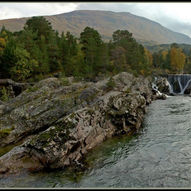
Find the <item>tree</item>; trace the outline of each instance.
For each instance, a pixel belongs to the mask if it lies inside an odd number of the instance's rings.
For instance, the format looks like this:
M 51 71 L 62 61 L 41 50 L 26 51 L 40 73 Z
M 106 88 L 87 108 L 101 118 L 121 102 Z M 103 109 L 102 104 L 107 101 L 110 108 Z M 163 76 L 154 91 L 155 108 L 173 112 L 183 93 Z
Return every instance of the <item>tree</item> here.
M 189 50 L 188 50 L 185 63 L 184 68 L 184 72 L 189 73 L 191 73 L 191 49 Z
M 120 46 L 117 46 L 111 50 L 110 55 L 110 67 L 111 67 L 113 72 L 115 73 L 119 73 L 121 71 L 126 71 L 128 66 L 126 63 L 126 52 L 124 48 Z
M 16 47 L 15 51 L 14 49 L 14 54 L 16 61 L 14 65 L 10 69 L 11 78 L 15 80 L 23 81 L 24 80 L 30 76 L 31 76 L 32 73 L 34 68 L 38 66 L 38 64 L 36 60 L 30 58 L 30 54 L 24 49 L 19 47 Z
M 14 39 L 12 37 L 7 43 L 0 58 L 1 72 L 2 77 L 7 78 L 11 77 L 10 76 L 10 68 L 13 67 L 16 62 L 16 57 L 15 59 L 14 51 L 16 47 L 16 43 Z
M 145 58 L 145 62 L 142 66 L 142 70 L 141 68 L 140 73 L 143 75 L 147 75 L 151 73 L 153 66 L 153 59 L 152 55 L 149 50 L 148 51 L 145 47 L 144 49 Z
M 86 67 L 85 67 L 86 65 L 84 63 L 84 56 L 85 56 L 82 50 L 81 51 L 81 47 L 80 43 L 77 47 L 77 54 L 72 57 L 70 61 L 70 67 L 67 67 L 67 71 L 69 69 L 71 70 L 66 72 L 68 72 L 76 77 L 84 77 L 86 74 Z
M 77 54 L 77 39 L 69 32 L 67 32 L 66 35 L 66 41 L 67 51 L 67 55 L 68 57 L 73 56 Z
M 35 58 L 35 55 L 33 51 L 37 46 L 37 32 L 38 31 L 34 32 L 30 29 L 28 28 L 23 29 L 25 30 L 19 31 L 21 32 L 16 35 L 17 36 L 16 40 L 18 44 L 22 44 L 25 49 L 29 52 L 30 52 L 31 56 L 34 56 Z
M 72 75 L 74 70 L 72 65 L 71 62 L 73 62 L 74 57 L 76 57 L 78 53 L 78 47 L 77 38 L 76 38 L 69 32 L 66 33 L 66 36 L 63 31 L 59 40 L 57 44 L 58 46 L 58 59 L 59 59 L 66 76 L 70 76 Z
M 50 22 L 43 17 L 41 16 L 37 17 L 33 17 L 27 20 L 27 21 L 24 27 L 25 30 L 31 30 L 33 32 L 37 32 L 37 38 L 40 39 L 42 35 L 45 37 L 46 43 L 47 41 L 48 43 L 49 39 L 53 33 L 53 30 Z
M 103 47 L 104 45 L 100 35 L 97 30 L 94 29 L 89 27 L 86 27 L 80 35 L 80 43 L 82 44 L 82 48 L 81 49 L 83 52 L 85 56 L 84 57 L 84 64 L 86 65 L 87 77 L 90 78 L 94 77 L 100 72 L 103 65 L 104 64 L 102 59 L 103 54 L 101 54 L 101 50 L 103 50 Z
M 37 75 L 44 75 L 49 73 L 50 72 L 60 71 L 62 69 L 60 57 L 59 59 L 59 44 L 58 46 L 59 39 L 58 32 L 53 30 L 53 29 L 50 22 L 43 17 L 32 17 L 31 19 L 27 20 L 26 24 L 25 24 L 23 33 L 22 33 L 21 37 L 28 39 L 28 43 L 23 39 L 25 45 L 24 46 L 28 51 L 33 58 L 38 61 L 39 65 L 38 69 L 37 67 L 34 73 Z
M 182 49 L 174 47 L 173 45 L 170 50 L 170 58 L 172 70 L 174 72 L 178 72 L 180 73 L 181 72 L 182 74 L 185 63 L 186 59 L 185 61 L 186 57 L 185 55 L 182 51 Z
M 0 33 L 0 37 L 4 38 L 6 41 L 10 38 L 11 38 L 13 33 L 6 29 L 4 25 L 3 26 L 1 29 Z
M 39 49 L 37 53 L 39 62 L 39 71 L 41 74 L 45 74 L 49 73 L 50 69 L 49 60 L 48 48 L 45 37 L 44 35 L 41 35 L 41 38 L 39 40 Z
M 4 48 L 5 49 L 7 41 L 8 41 L 8 33 L 7 35 L 8 31 L 5 29 L 4 24 L 0 32 L 0 56 L 2 56 L 3 52 Z
M 144 47 L 136 42 L 136 40 L 132 37 L 132 33 L 130 33 L 126 30 L 118 30 L 114 32 L 112 36 L 113 40 L 112 39 L 113 47 L 113 48 L 119 46 L 117 47 L 122 47 L 125 51 L 126 64 L 129 65 L 125 68 L 130 68 L 137 73 L 141 73 L 140 72 L 144 67 L 145 62 L 146 62 L 145 58 L 145 54 Z
M 0 57 L 3 53 L 3 51 L 6 45 L 6 40 L 4 38 L 0 37 Z
M 118 30 L 114 32 L 112 36 L 112 41 L 115 45 L 119 45 L 127 49 L 129 47 L 131 46 L 129 45 L 135 45 L 136 43 L 135 39 L 132 37 L 132 33 L 128 32 L 130 31 L 124 30 Z
M 164 72 L 168 72 L 167 73 L 171 71 L 170 56 L 170 51 L 168 50 L 161 50 L 158 52 L 154 52 L 153 55 L 153 67 L 154 67 L 160 70 L 164 73 Z

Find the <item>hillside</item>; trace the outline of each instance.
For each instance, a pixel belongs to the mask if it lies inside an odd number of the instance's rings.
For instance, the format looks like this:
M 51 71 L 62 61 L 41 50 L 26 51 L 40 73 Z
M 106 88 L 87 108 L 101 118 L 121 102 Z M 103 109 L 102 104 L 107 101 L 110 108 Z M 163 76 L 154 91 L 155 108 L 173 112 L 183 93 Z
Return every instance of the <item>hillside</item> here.
M 167 44 L 175 42 L 178 43 L 182 43 L 191 44 L 191 38 L 186 35 L 172 31 L 164 27 L 158 23 L 143 17 L 137 16 L 132 14 L 128 12 L 119 12 L 103 11 L 83 10 L 80 10 L 71 12 L 57 15 L 49 16 L 45 16 L 51 23 L 54 29 L 60 32 L 65 31 L 63 32 L 69 31 L 73 34 L 79 37 L 80 32 L 82 32 L 85 27 L 88 26 L 95 28 L 102 35 L 103 39 L 107 40 L 111 39 L 113 32 L 118 29 L 129 30 L 127 31 L 131 32 L 138 42 L 149 45 L 158 44 Z M 14 19 L 0 20 L 0 29 L 3 25 L 11 31 L 18 31 L 22 29 L 25 23 L 28 18 L 21 18 L 19 19 Z
M 159 45 L 152 45 L 148 46 L 150 45 L 146 46 L 148 45 L 144 46 L 152 53 L 157 52 L 164 50 L 169 50 L 171 46 L 170 44 L 161 44 Z M 188 55 L 191 53 L 191 45 L 187 44 L 178 44 L 178 48 L 179 46 L 187 56 Z

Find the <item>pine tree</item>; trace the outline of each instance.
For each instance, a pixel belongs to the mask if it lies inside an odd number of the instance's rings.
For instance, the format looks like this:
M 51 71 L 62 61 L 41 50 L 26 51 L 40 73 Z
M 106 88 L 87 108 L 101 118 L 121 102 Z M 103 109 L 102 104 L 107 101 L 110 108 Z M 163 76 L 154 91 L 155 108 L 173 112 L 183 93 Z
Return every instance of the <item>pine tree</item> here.
M 101 52 L 103 49 L 104 45 L 100 35 L 97 30 L 94 29 L 89 27 L 86 27 L 80 35 L 80 43 L 82 44 L 82 48 L 81 49 L 83 52 L 85 56 L 84 55 L 84 60 L 86 75 L 88 78 L 92 78 L 94 77 L 100 72 L 103 65 L 103 56 L 101 53 Z
M 145 54 L 144 47 L 136 42 L 136 40 L 132 37 L 132 33 L 130 33 L 126 30 L 118 30 L 114 32 L 112 36 L 113 40 L 112 39 L 113 46 L 112 46 L 113 48 L 119 46 L 117 47 L 122 47 L 125 51 L 124 56 L 126 60 L 125 62 L 127 66 L 124 68 L 130 68 L 136 73 L 140 73 L 141 69 L 142 71 L 146 62 L 145 58 Z

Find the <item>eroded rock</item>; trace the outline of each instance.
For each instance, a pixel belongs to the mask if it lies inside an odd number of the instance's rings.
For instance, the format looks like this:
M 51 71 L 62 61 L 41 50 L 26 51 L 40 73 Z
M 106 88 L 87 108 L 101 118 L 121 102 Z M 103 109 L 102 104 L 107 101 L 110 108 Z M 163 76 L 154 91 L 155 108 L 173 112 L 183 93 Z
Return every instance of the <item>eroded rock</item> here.
M 61 82 L 56 78 L 52 78 L 41 81 L 25 91 L 11 101 L 7 103 L 7 109 L 0 116 L 0 135 L 3 135 L 0 141 L 0 145 L 4 146 L 8 144 L 17 142 L 27 136 L 34 135 L 29 138 L 21 145 L 16 147 L 6 154 L 0 157 L 0 172 L 5 174 L 19 172 L 22 170 L 40 170 L 46 168 L 51 169 L 64 168 L 71 165 L 83 166 L 83 158 L 87 152 L 106 139 L 115 135 L 136 131 L 141 127 L 146 107 L 152 101 L 153 97 L 151 86 L 151 82 L 149 78 L 136 78 L 132 75 L 124 72 L 113 77 L 115 86 L 108 91 L 107 85 L 110 78 L 94 83 L 74 83 L 68 86 L 63 86 Z M 12 163 L 17 163 L 14 167 Z
M 169 82 L 168 82 L 167 78 L 163 77 L 158 77 L 156 81 L 157 82 L 155 82 L 158 87 L 158 90 L 162 93 L 169 94 L 170 92 Z

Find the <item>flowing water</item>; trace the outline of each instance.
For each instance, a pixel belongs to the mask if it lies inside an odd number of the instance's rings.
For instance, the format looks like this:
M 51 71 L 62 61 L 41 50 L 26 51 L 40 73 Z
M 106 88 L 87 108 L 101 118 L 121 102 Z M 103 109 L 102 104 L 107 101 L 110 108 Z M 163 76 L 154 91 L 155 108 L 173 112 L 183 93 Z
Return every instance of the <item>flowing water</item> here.
M 191 97 L 181 96 L 172 96 L 174 97 L 169 97 L 165 100 L 157 100 L 152 102 L 145 117 L 144 126 L 139 133 L 130 137 L 125 136 L 109 139 L 99 146 L 87 156 L 87 161 L 90 167 L 84 172 L 75 173 L 71 171 L 44 172 L 19 176 L 14 176 L 3 179 L 0 180 L 0 187 L 32 187 L 79 188 L 127 188 L 131 187 L 136 188 L 162 188 L 160 187 L 174 188 L 181 187 L 186 188 L 191 187 Z
M 169 85 L 170 89 L 170 93 L 172 93 L 185 94 L 188 87 L 189 88 L 190 88 L 191 82 L 191 74 L 169 74 L 167 77 L 168 82 L 170 86 Z M 187 91 L 190 92 L 190 91 L 191 90 Z

